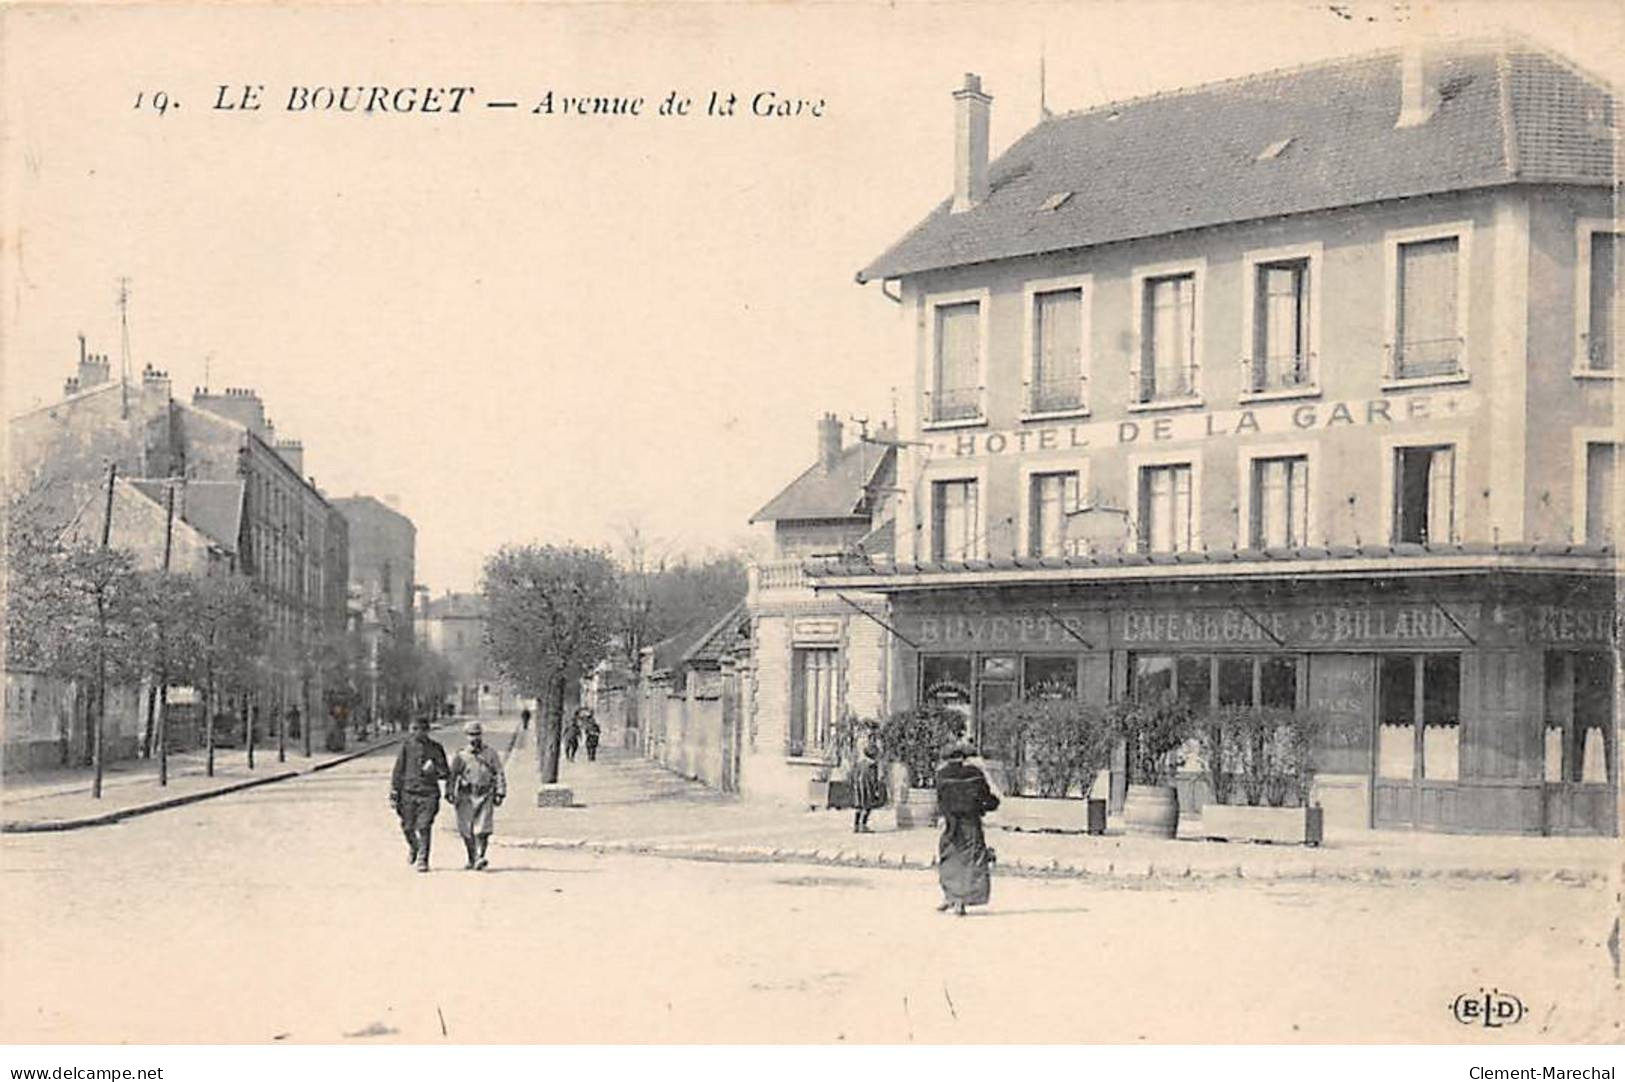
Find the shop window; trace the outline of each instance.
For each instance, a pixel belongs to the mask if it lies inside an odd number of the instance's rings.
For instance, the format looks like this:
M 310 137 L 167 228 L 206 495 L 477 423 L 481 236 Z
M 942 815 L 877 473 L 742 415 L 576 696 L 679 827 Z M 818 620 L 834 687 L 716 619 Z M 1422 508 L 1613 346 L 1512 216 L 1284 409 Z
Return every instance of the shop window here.
M 1310 265 L 1307 257 L 1256 265 L 1254 289 L 1254 337 L 1250 370 L 1250 390 L 1257 392 L 1293 389 L 1311 384 L 1309 341 Z
M 1244 657 L 1227 657 L 1218 658 L 1218 688 L 1217 705 L 1221 707 L 1234 706 L 1254 706 L 1253 659 Z
M 1032 299 L 1032 380 L 1029 390 L 1028 408 L 1033 414 L 1080 410 L 1084 406 L 1083 383 L 1083 297 L 1081 287 L 1035 293 Z
M 1594 545 L 1615 544 L 1615 500 L 1617 445 L 1612 443 L 1593 443 L 1586 445 L 1586 496 L 1585 519 L 1586 543 Z
M 1140 468 L 1138 529 L 1140 549 L 1144 552 L 1160 553 L 1189 551 L 1193 546 L 1192 466 L 1188 463 Z
M 1251 543 L 1254 548 L 1300 547 L 1308 544 L 1308 459 L 1304 456 L 1255 459 L 1252 464 L 1251 517 L 1250 529 Z
M 1298 706 L 1298 688 L 1302 658 L 1297 655 L 1210 655 L 1188 654 L 1171 655 L 1133 654 L 1131 660 L 1134 695 L 1143 698 L 1170 693 L 1203 713 L 1215 707 L 1248 707 L 1256 705 L 1294 709 Z
M 786 751 L 789 755 L 800 756 L 827 748 L 837 715 L 837 651 L 833 649 L 796 649 L 793 653 L 792 678 L 792 706 Z
M 979 301 L 937 305 L 934 310 L 934 374 L 928 413 L 930 420 L 939 422 L 975 419 L 982 415 L 980 376 L 981 316 Z
M 1460 373 L 1463 347 L 1458 312 L 1460 240 L 1453 236 L 1398 244 L 1398 253 L 1395 339 L 1392 348 L 1391 379 L 1409 379 L 1452 375 Z
M 1196 395 L 1196 277 L 1193 272 L 1145 279 L 1143 283 L 1142 337 L 1138 402 L 1149 402 L 1190 397 Z
M 1079 668 L 1077 656 L 1028 656 L 1024 658 L 1022 688 L 1022 697 L 1028 699 L 1071 699 L 1077 696 Z
M 978 482 L 973 479 L 935 482 L 932 489 L 933 507 L 932 556 L 935 561 L 971 559 L 978 552 Z
M 1614 710 L 1614 659 L 1605 653 L 1548 651 L 1545 657 L 1545 779 L 1549 782 L 1574 782 L 1592 784 L 1613 784 L 1615 753 Z
M 1137 654 L 1131 659 L 1133 696 L 1137 699 L 1155 699 L 1173 693 L 1176 685 L 1174 659 L 1170 656 Z
M 1079 476 L 1076 471 L 1032 474 L 1029 490 L 1029 554 L 1034 557 L 1059 557 L 1067 554 L 1067 516 L 1078 504 Z
M 921 660 L 921 689 L 920 702 L 924 705 L 937 707 L 959 714 L 968 726 L 971 718 L 973 672 L 973 659 L 968 655 L 922 655 Z
M 1378 775 L 1387 779 L 1456 780 L 1459 769 L 1460 703 L 1460 657 L 1452 654 L 1384 655 L 1379 661 Z
M 1395 451 L 1394 511 L 1393 534 L 1395 543 L 1446 543 L 1454 539 L 1455 509 L 1455 452 L 1451 445 L 1423 447 L 1404 447 Z

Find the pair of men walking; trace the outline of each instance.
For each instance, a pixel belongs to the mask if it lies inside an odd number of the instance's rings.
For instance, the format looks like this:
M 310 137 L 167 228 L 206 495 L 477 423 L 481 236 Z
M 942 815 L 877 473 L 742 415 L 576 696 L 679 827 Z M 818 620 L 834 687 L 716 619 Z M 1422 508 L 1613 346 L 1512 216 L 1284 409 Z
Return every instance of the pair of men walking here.
M 581 741 L 585 738 L 588 761 L 595 761 L 601 737 L 601 729 L 589 707 L 581 706 L 564 728 L 562 738 L 566 759 L 574 763 Z
M 432 828 L 441 796 L 441 781 L 445 782 L 444 798 L 456 808 L 459 832 L 467 849 L 467 869 L 482 870 L 488 866 L 487 847 L 494 825 L 494 810 L 506 797 L 506 781 L 500 756 L 483 741 L 483 726 L 475 720 L 463 726 L 468 743 L 448 762 L 444 747 L 429 736 L 429 719 L 420 717 L 413 721 L 409 738 L 402 744 L 392 775 L 390 800 L 397 813 L 409 847 L 409 860 L 421 873 L 429 870 Z

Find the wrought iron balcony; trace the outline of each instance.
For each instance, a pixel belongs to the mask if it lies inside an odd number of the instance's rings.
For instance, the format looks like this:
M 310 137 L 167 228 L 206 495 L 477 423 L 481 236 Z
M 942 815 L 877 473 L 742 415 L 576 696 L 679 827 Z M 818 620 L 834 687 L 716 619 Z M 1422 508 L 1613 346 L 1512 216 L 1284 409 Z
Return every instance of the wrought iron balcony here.
M 1461 374 L 1464 339 L 1458 337 L 1402 340 L 1388 346 L 1387 378 L 1399 380 L 1431 378 Z
M 983 387 L 968 387 L 964 388 L 945 388 L 925 392 L 926 404 L 926 417 L 932 422 L 945 422 L 975 420 L 983 418 Z
M 1249 392 L 1256 393 L 1296 390 L 1312 386 L 1316 354 L 1306 352 L 1295 352 L 1283 355 L 1243 357 L 1242 363 Z
M 1083 409 L 1085 403 L 1083 378 L 1076 376 L 1034 381 L 1028 384 L 1028 408 L 1030 413 L 1049 413 L 1070 411 Z
M 1135 383 L 1138 389 L 1138 403 L 1149 403 L 1196 397 L 1198 366 L 1193 362 L 1188 364 L 1146 368 L 1142 367 L 1135 371 Z

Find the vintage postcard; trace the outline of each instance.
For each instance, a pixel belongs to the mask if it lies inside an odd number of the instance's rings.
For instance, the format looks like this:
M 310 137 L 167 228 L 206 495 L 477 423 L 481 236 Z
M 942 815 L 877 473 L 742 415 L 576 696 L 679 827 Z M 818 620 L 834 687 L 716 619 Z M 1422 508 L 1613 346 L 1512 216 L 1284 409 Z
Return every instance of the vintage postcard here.
M 1625 227 L 1620 198 L 1625 11 L 1616 3 L 1092 3 L 15 4 L 0 10 L 0 344 L 6 417 L 5 707 L 0 820 L 0 1034 L 13 1045 L 1454 1045 L 1473 1049 L 1473 1078 L 1613 1078 L 1621 1036 L 1619 610 Z

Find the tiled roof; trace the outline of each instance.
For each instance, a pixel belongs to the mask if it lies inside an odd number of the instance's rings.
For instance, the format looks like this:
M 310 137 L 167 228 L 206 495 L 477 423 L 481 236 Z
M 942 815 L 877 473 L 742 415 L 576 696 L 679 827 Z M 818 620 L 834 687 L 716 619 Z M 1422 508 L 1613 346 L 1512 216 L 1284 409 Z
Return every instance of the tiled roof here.
M 833 469 L 825 470 L 821 463 L 815 463 L 750 518 L 749 522 L 859 517 L 867 514 L 869 487 L 884 466 L 888 465 L 894 454 L 894 447 L 861 440 L 843 450 Z
M 749 635 L 745 612 L 745 602 L 741 601 L 733 607 L 719 620 L 705 631 L 700 637 L 683 655 L 681 660 L 685 664 L 716 664 L 740 645 L 749 643 Z
M 990 195 L 975 208 L 953 215 L 945 202 L 858 275 L 859 281 L 896 277 L 953 266 L 1103 244 L 1234 222 L 1519 182 L 1557 182 L 1609 186 L 1619 175 L 1614 127 L 1618 105 L 1610 87 L 1536 46 L 1505 42 L 1444 48 L 1428 54 L 1426 73 L 1443 98 L 1426 123 L 1396 129 L 1400 105 L 1400 53 L 1395 50 L 1180 90 L 1047 119 L 1022 137 L 990 166 Z M 1054 209 L 1043 209 L 1063 193 L 1072 193 Z

